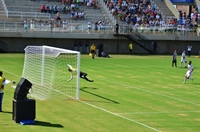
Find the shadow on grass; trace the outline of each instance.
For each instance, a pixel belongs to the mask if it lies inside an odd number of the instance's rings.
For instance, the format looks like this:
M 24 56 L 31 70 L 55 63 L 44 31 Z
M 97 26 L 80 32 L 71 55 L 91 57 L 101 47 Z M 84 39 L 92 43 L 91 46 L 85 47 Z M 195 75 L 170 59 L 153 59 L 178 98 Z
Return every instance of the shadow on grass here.
M 35 124 L 33 125 L 43 126 L 50 127 L 54 127 L 63 128 L 63 126 L 59 124 L 52 124 L 49 122 L 39 121 L 35 121 Z
M 59 124 L 51 124 L 50 122 L 38 121 L 33 121 L 35 122 L 34 125 L 42 126 L 51 127 L 63 128 L 63 126 Z M 2 111 L 2 113 L 12 114 L 12 112 L 6 111 Z
M 107 98 L 97 94 L 84 90 L 87 89 L 96 89 L 98 88 L 85 87 L 79 89 L 84 92 L 95 96 L 103 99 L 113 103 L 119 104 L 120 103 L 113 100 Z
M 3 112 L 1 113 L 12 114 L 12 112 L 6 111 L 1 111 Z
M 200 85 L 200 83 L 191 83 L 195 85 Z

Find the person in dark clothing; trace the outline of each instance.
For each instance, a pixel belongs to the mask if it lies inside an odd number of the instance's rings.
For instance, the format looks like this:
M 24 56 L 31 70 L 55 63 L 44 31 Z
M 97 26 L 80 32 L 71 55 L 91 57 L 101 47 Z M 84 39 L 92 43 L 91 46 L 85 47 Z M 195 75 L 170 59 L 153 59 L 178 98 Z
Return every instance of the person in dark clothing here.
M 86 53 L 89 53 L 90 51 L 90 46 L 89 48 L 90 43 L 88 39 L 87 41 L 86 39 L 85 46 Z
M 101 57 L 105 57 L 110 58 L 109 54 L 107 53 L 103 50 L 101 53 Z
M 0 71 L 0 112 L 2 112 L 2 103 L 4 94 L 4 90 L 5 80 L 7 80 L 3 77 L 3 73 L 4 72 Z
M 174 67 L 174 64 L 176 68 L 177 66 L 177 54 L 176 50 L 175 50 L 172 56 L 172 67 Z
M 157 49 L 158 45 L 156 41 L 152 42 L 153 49 L 153 53 L 157 53 Z
M 119 32 L 119 25 L 120 24 L 116 23 L 116 34 L 120 33 Z

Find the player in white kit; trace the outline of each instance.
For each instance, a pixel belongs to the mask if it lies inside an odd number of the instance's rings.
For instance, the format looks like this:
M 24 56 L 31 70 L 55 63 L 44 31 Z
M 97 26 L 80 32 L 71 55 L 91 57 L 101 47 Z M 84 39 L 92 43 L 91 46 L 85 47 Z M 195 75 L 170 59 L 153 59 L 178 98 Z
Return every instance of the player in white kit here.
M 194 70 L 193 66 L 191 61 L 189 61 L 188 64 L 188 69 L 185 76 L 183 84 L 184 82 L 185 84 L 187 79 L 188 79 L 193 81 L 193 77 L 192 79 L 191 76 Z
M 182 67 L 182 63 L 184 63 L 184 67 L 186 67 L 186 62 L 187 64 L 186 58 L 185 49 L 182 53 L 181 58 L 180 67 Z

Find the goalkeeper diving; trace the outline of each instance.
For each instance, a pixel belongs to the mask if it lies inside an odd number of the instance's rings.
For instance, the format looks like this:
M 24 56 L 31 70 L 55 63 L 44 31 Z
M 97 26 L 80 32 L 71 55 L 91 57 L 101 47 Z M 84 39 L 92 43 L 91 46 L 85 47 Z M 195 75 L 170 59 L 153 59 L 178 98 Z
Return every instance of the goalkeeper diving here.
M 71 65 L 67 64 L 69 68 L 68 69 L 68 70 L 71 74 L 71 76 L 69 80 L 67 81 L 70 82 L 73 78 L 73 74 L 76 74 L 77 70 L 77 69 L 72 67 Z M 88 74 L 81 71 L 80 72 L 80 78 L 87 80 L 85 81 L 93 82 L 93 80 L 90 80 L 86 77 L 87 75 Z

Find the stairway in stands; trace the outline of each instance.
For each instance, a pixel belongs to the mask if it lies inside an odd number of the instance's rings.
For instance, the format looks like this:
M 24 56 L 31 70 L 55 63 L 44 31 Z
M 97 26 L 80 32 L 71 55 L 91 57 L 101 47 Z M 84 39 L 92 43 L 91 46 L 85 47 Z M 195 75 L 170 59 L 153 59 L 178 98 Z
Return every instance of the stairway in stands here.
M 175 15 L 169 10 L 169 9 L 166 5 L 164 1 L 162 0 L 154 0 L 155 5 L 156 3 L 156 7 L 158 7 L 158 9 L 162 12 L 162 16 L 163 15 L 166 17 L 171 17 Z
M 1 13 L 0 17 L 2 18 L 7 16 L 6 15 L 3 3 L 5 1 L 0 0 L 0 11 L 1 12 L 0 15 Z
M 0 11 L 4 11 L 4 9 L 2 1 L 0 1 Z

